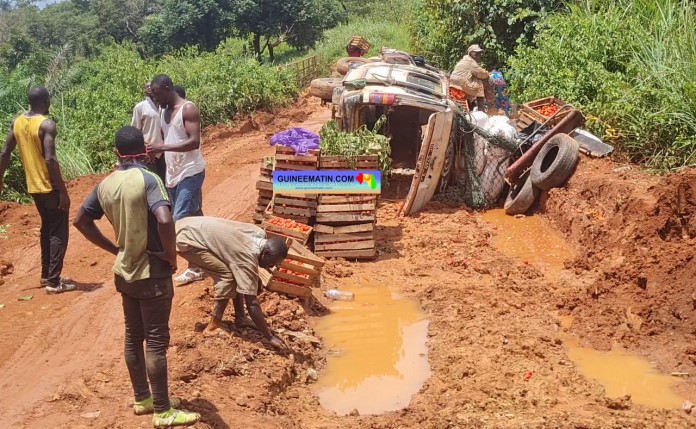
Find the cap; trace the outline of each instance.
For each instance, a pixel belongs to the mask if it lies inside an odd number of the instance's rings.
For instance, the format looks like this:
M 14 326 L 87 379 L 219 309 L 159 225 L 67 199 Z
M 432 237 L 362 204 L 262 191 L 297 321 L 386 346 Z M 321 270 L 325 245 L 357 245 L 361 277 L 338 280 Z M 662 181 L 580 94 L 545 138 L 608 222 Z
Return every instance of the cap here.
M 467 53 L 476 52 L 481 52 L 485 51 L 477 44 L 473 44 L 475 45 L 471 45 L 467 50 Z

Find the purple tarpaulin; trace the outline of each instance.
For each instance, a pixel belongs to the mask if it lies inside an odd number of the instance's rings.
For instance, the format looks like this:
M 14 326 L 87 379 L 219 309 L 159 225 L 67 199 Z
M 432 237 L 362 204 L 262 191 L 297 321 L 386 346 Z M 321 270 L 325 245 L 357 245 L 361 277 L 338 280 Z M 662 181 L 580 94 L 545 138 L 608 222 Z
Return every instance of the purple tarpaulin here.
M 281 145 L 291 147 L 297 155 L 306 155 L 309 150 L 315 149 L 319 149 L 320 145 L 320 137 L 316 134 L 306 129 L 300 128 L 292 128 L 276 134 L 271 137 L 270 142 L 270 146 Z

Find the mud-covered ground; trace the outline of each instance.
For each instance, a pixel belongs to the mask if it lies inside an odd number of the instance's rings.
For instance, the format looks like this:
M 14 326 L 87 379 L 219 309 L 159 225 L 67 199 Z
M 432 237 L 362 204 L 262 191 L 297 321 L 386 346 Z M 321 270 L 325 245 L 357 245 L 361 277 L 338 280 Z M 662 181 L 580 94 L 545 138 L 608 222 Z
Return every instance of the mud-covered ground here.
M 291 345 L 292 353 L 276 354 L 255 331 L 244 330 L 228 335 L 204 336 L 201 330 L 211 307 L 210 281 L 177 288 L 171 324 L 172 332 L 169 366 L 171 392 L 184 399 L 186 408 L 203 413 L 198 428 L 623 428 L 684 428 L 696 426 L 695 418 L 680 410 L 654 410 L 625 401 L 606 399 L 602 386 L 580 374 L 567 357 L 554 313 L 574 315 L 571 330 L 587 345 L 606 350 L 615 342 L 652 361 L 664 372 L 695 372 L 694 315 L 696 263 L 692 261 L 696 221 L 696 172 L 689 171 L 666 177 L 652 177 L 625 166 L 584 158 L 565 189 L 552 190 L 537 211 L 568 238 L 578 255 L 553 282 L 532 265 L 505 257 L 490 244 L 496 230 L 471 211 L 434 202 L 413 218 L 395 218 L 399 201 L 382 199 L 379 210 L 378 240 L 380 255 L 376 261 L 359 263 L 341 261 L 327 263 L 321 288 L 326 290 L 360 278 L 379 279 L 419 301 L 429 319 L 428 346 L 432 375 L 406 409 L 377 416 L 337 416 L 321 408 L 307 375 L 309 368 L 322 372 L 326 352 L 314 337 L 313 324 L 328 311 L 320 289 L 309 309 L 297 301 L 268 291 L 262 295 L 262 305 L 272 326 Z M 0 203 L 0 225 L 8 225 L 6 238 L 0 237 L 0 268 L 4 282 L 0 288 L 0 382 L 0 428 L 147 428 L 151 420 L 132 415 L 130 385 L 121 352 L 123 333 L 120 299 L 113 287 L 110 271 L 112 259 L 72 231 L 65 273 L 79 282 L 79 291 L 50 297 L 38 288 L 38 217 L 33 208 Z M 234 128 L 219 126 L 205 132 L 204 153 L 208 165 L 204 194 L 205 214 L 248 221 L 256 201 L 255 185 L 260 157 L 271 154 L 266 141 L 273 133 L 293 125 L 317 130 L 331 113 L 313 100 L 303 98 L 296 106 L 279 112 L 258 114 Z M 70 183 L 74 211 L 100 177 L 85 177 Z M 696 384 L 687 376 L 675 389 L 684 399 L 696 402 Z M 16 301 L 22 295 L 34 295 L 30 301 Z

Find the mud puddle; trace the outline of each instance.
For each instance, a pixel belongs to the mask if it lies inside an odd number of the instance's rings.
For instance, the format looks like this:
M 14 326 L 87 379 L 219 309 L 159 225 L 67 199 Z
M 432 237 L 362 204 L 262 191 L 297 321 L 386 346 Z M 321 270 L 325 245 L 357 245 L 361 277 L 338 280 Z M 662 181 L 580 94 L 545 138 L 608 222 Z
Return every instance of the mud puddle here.
M 539 216 L 517 217 L 506 215 L 503 209 L 488 210 L 481 214 L 481 218 L 496 227 L 496 231 L 492 244 L 500 251 L 507 256 L 519 259 L 537 267 L 551 278 L 557 276 L 564 268 L 564 261 L 574 258 L 574 251 L 561 234 L 545 225 Z
M 572 323 L 572 316 L 556 316 L 561 326 L 565 331 L 559 332 L 558 336 L 563 340 L 567 355 L 583 375 L 597 381 L 604 386 L 606 396 L 610 398 L 619 398 L 630 393 L 632 402 L 654 408 L 673 409 L 679 408 L 683 401 L 672 389 L 680 381 L 671 376 L 663 374 L 646 360 L 615 346 L 608 352 L 601 352 L 591 348 L 581 347 L 577 336 L 567 332 Z
M 427 331 L 428 323 L 423 312 L 415 301 L 401 297 L 387 286 L 360 282 L 345 285 L 341 289 L 355 294 L 355 300 L 350 302 L 335 301 L 331 306 L 332 314 L 321 318 L 316 327 L 316 332 L 322 336 L 329 352 L 326 369 L 320 375 L 316 388 L 322 406 L 341 415 L 346 415 L 357 409 L 361 415 L 382 413 L 405 408 L 431 374 L 427 354 Z

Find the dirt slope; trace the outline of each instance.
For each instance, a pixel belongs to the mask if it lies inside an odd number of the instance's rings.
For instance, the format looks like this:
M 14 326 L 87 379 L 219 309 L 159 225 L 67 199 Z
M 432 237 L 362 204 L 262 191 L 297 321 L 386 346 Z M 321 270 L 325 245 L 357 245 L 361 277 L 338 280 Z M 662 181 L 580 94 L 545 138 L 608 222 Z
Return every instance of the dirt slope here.
M 607 347 L 607 335 L 652 358 L 665 370 L 691 369 L 687 344 L 692 338 L 689 278 L 693 242 L 675 225 L 693 224 L 693 172 L 662 179 L 627 172 L 614 172 L 610 162 L 584 160 L 566 189 L 552 191 L 544 204 L 545 216 L 572 240 L 580 256 L 569 263 L 560 283 L 550 282 L 536 269 L 502 255 L 491 246 L 493 228 L 471 212 L 434 203 L 416 217 L 395 219 L 398 201 L 380 201 L 378 233 L 380 257 L 372 263 L 329 263 L 321 288 L 340 287 L 345 281 L 379 281 L 395 285 L 419 301 L 429 317 L 429 359 L 433 374 L 406 409 L 379 416 L 338 417 L 322 409 L 305 378 L 308 368 L 321 370 L 326 362 L 322 346 L 287 337 L 294 353 L 281 356 L 269 350 L 256 332 L 245 330 L 229 336 L 206 337 L 199 333 L 210 307 L 209 283 L 177 288 L 172 319 L 172 345 L 169 354 L 171 392 L 186 399 L 186 407 L 203 413 L 199 428 L 594 428 L 684 428 L 694 426 L 694 418 L 680 411 L 662 411 L 605 399 L 602 386 L 582 376 L 567 359 L 553 314 L 559 310 L 576 315 L 572 330 L 597 347 Z M 1 428 L 147 428 L 150 419 L 132 416 L 130 387 L 122 355 L 122 319 L 119 300 L 109 276 L 111 259 L 73 233 L 66 273 L 81 282 L 81 292 L 48 297 L 35 287 L 37 272 L 36 216 L 32 207 L 1 205 L 0 224 L 10 224 L 8 238 L 0 241 L 0 255 L 14 263 L 14 271 L 0 288 L 0 336 Z M 255 202 L 254 184 L 260 156 L 270 153 L 266 137 L 290 125 L 317 129 L 330 113 L 311 100 L 301 100 L 297 106 L 275 115 L 261 114 L 236 129 L 218 127 L 206 133 L 204 154 L 208 163 L 204 208 L 206 214 L 248 221 Z M 313 321 L 327 312 L 318 290 L 319 300 L 308 315 L 295 300 L 264 292 L 261 302 L 273 328 L 313 333 Z M 99 178 L 91 176 L 70 184 L 75 208 Z M 646 322 L 636 332 L 620 328 L 626 304 Z M 678 212 L 686 221 L 675 221 L 673 190 L 676 183 L 692 183 Z M 687 379 L 678 388 L 678 393 L 696 403 L 696 385 Z M 645 291 L 630 285 L 635 276 L 648 278 Z M 17 302 L 18 295 L 34 294 L 30 302 Z M 671 305 L 681 312 L 681 320 L 672 315 Z M 535 374 L 528 382 L 523 379 L 528 370 Z

